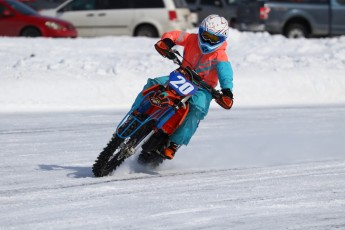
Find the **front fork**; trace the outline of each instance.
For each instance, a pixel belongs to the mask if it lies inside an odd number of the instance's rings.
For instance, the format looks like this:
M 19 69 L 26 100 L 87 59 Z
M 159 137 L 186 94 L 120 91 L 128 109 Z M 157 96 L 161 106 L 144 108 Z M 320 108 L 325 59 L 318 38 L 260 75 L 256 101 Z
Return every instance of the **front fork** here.
M 121 150 L 117 158 L 119 160 L 125 157 L 126 158 L 127 158 L 135 154 L 138 149 L 152 136 L 155 132 L 154 130 L 151 130 L 149 134 L 138 143 L 135 145 L 125 146 L 128 144 L 124 143 L 121 145 L 124 145 L 119 147 L 123 150 Z M 130 139 L 129 141 L 131 141 Z

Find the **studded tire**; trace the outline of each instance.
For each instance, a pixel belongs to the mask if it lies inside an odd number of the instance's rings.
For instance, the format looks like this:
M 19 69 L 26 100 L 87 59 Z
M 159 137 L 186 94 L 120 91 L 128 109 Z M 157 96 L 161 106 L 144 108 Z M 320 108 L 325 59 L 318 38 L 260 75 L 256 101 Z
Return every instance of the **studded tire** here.
M 127 151 L 132 148 L 136 147 L 136 146 L 140 141 L 143 138 L 148 134 L 151 129 L 151 127 L 149 123 L 140 128 L 134 133 L 133 133 L 131 137 L 125 140 L 117 136 L 116 132 L 112 138 L 107 145 L 99 155 L 92 168 L 93 174 L 97 177 L 101 177 L 109 175 L 119 166 L 124 162 L 124 160 L 130 156 Z M 135 122 L 129 126 L 124 135 L 128 135 L 132 133 L 140 124 Z M 124 128 L 128 125 L 125 122 L 124 126 L 118 129 Z M 143 117 L 139 117 L 139 119 L 146 119 Z
M 110 164 L 115 162 L 110 161 L 110 159 L 123 141 L 124 140 L 118 137 L 114 134 L 112 139 L 111 139 L 107 145 L 99 155 L 92 168 L 92 171 L 96 178 L 97 177 L 101 177 L 109 175 L 109 174 L 124 161 L 120 162 L 119 162 L 115 165 L 111 167 L 109 167 Z

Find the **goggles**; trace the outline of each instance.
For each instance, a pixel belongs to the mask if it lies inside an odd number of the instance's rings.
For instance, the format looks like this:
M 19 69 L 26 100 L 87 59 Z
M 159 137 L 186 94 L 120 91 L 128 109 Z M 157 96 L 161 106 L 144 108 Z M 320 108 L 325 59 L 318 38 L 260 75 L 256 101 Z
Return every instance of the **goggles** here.
M 225 41 L 227 39 L 223 36 L 218 36 L 210 33 L 201 28 L 200 28 L 199 32 L 201 37 L 204 41 L 205 42 L 209 43 L 210 45 L 214 45 Z

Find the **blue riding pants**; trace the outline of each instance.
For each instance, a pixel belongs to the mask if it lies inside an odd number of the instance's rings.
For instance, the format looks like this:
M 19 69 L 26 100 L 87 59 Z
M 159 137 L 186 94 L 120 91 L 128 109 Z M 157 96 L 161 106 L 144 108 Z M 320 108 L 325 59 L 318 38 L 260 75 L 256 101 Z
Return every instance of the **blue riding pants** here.
M 212 100 L 212 95 L 207 91 L 203 89 L 199 89 L 196 94 L 193 95 L 190 100 L 190 109 L 184 121 L 178 129 L 169 137 L 171 141 L 179 145 L 187 145 L 195 132 L 197 128 L 200 121 L 204 119 L 208 112 L 211 100 Z M 168 75 L 152 79 L 148 79 L 147 83 L 144 87 L 143 91 L 144 90 L 156 84 L 165 85 L 169 79 Z M 143 96 L 141 92 L 137 97 L 132 107 L 137 107 L 141 103 Z

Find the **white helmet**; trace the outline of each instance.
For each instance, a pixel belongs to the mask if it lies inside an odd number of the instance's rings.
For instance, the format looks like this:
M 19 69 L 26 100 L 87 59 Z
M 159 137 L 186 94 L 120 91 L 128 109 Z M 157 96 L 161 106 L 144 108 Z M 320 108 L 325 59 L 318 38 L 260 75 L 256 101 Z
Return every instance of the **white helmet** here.
M 228 21 L 225 18 L 218 15 L 212 14 L 205 18 L 202 22 L 199 28 L 198 39 L 199 46 L 203 54 L 211 53 L 212 52 L 218 49 L 226 40 L 228 36 L 229 29 L 228 25 Z

